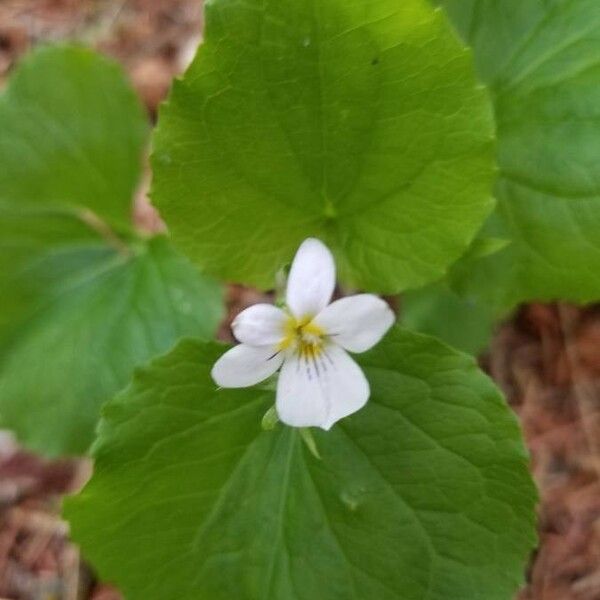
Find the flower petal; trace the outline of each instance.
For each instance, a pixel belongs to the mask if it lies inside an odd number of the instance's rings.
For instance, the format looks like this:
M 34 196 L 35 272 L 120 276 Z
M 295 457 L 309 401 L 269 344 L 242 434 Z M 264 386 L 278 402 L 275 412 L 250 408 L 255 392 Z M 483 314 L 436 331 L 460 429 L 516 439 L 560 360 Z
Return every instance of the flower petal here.
M 326 246 L 317 239 L 309 238 L 302 243 L 293 261 L 288 280 L 286 299 L 287 305 L 295 316 L 299 319 L 308 316 L 312 317 L 319 313 L 330 301 L 335 287 L 335 266 L 332 254 Z
M 213 379 L 220 387 L 229 388 L 236 388 L 252 386 L 264 380 L 274 373 L 281 366 L 284 356 L 283 352 L 278 352 L 275 346 L 265 346 L 257 347 L 241 344 L 232 348 L 221 356 L 214 365 L 211 374 Z
M 285 334 L 284 330 L 285 324 L 289 317 L 284 311 L 275 306 L 267 304 L 256 304 L 244 310 L 233 320 L 232 329 L 235 336 L 240 342 L 254 346 L 271 345 L 276 344 L 281 341 Z
M 369 398 L 369 385 L 361 369 L 345 351 L 334 344 L 330 344 L 317 359 L 308 359 L 297 354 L 286 358 L 280 374 L 277 389 L 277 411 L 281 421 L 295 427 L 317 426 L 327 430 L 338 420 L 362 408 Z
M 315 324 L 326 332 L 334 342 L 349 351 L 357 353 L 364 352 L 378 343 L 395 321 L 395 315 L 386 302 L 376 296 L 369 294 L 361 294 L 340 299 L 325 307 L 314 320 Z

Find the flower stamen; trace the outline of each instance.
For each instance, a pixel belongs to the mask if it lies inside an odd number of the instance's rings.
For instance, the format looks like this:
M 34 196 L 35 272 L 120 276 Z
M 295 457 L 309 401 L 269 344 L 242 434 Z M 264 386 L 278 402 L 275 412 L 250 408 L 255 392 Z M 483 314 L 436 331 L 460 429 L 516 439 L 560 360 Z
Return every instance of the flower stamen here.
M 300 319 L 290 316 L 284 326 L 284 336 L 278 346 L 278 350 L 291 350 L 297 352 L 303 358 L 308 361 L 315 362 L 322 352 L 324 344 L 325 331 L 313 322 L 313 316 L 309 315 Z

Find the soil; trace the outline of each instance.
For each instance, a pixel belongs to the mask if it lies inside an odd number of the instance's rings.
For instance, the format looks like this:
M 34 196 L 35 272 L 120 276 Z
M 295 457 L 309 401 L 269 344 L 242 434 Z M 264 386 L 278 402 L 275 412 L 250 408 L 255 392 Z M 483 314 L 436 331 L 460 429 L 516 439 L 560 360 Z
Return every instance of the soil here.
M 528 584 L 519 596 L 519 600 L 600 600 L 600 413 L 598 409 L 600 397 L 600 310 L 597 306 L 584 309 L 562 304 L 545 305 L 533 304 L 523 307 L 513 319 L 501 327 L 494 340 L 485 363 L 490 374 L 503 389 L 520 419 L 532 458 L 532 471 L 540 492 L 540 502 L 538 510 L 540 543 L 537 553 L 533 556 L 527 575 Z
M 532 458 L 532 471 L 540 490 L 539 519 L 540 544 L 527 570 L 527 586 L 517 595 L 518 600 L 600 600 L 600 307 L 576 307 L 564 304 L 533 304 L 521 307 L 511 319 L 499 327 L 488 353 L 481 359 L 482 365 L 503 389 L 522 424 Z M 93 46 L 122 62 L 153 119 L 173 77 L 185 70 L 201 38 L 202 18 L 199 0 L 0 0 L 0 87 L 19 58 L 36 44 L 64 40 L 77 40 Z M 0 600 L 117 600 L 119 591 L 96 581 L 93 573 L 81 558 L 78 548 L 69 541 L 68 526 L 58 517 L 61 497 L 80 488 L 92 471 L 88 460 L 48 461 L 21 450 L 8 433 L 0 433 Z M 229 318 L 261 298 L 255 291 L 232 285 L 229 290 Z M 140 219 L 156 219 L 142 202 Z M 227 321 L 221 331 L 222 338 L 229 335 Z

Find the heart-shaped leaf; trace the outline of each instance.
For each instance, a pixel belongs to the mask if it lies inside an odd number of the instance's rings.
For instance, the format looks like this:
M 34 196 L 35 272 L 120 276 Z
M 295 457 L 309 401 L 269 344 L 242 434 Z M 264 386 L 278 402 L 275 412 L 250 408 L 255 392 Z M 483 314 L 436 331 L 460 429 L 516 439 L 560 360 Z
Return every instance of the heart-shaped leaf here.
M 207 1 L 205 40 L 184 79 L 176 82 L 168 104 L 162 109 L 155 141 L 153 197 L 172 231 L 174 241 L 205 270 L 224 279 L 267 287 L 304 238 L 314 235 L 326 241 L 336 254 L 342 282 L 368 289 L 393 292 L 434 280 L 464 251 L 491 208 L 490 190 L 493 173 L 492 118 L 486 92 L 474 79 L 470 54 L 461 46 L 441 11 L 434 11 L 425 0 L 371 0 L 367 2 L 296 0 Z
M 562 1 L 506 0 L 499 2 L 484 0 L 444 0 L 440 3 L 445 6 L 467 42 L 473 46 L 478 70 L 482 78 L 491 88 L 498 126 L 500 176 L 496 189 L 498 203 L 493 225 L 497 234 L 513 241 L 503 251 L 471 264 L 460 276 L 457 289 L 482 297 L 485 303 L 509 307 L 522 300 L 541 299 L 565 299 L 582 302 L 600 299 L 600 118 L 600 65 L 597 58 L 600 52 L 600 4 L 595 0 Z
M 139 105 L 118 67 L 84 49 L 63 47 L 42 49 L 18 68 L 0 102 L 0 410 L 1 426 L 12 428 L 26 445 L 49 454 L 80 453 L 89 448 L 101 404 L 128 382 L 135 366 L 168 349 L 182 335 L 212 336 L 222 313 L 221 293 L 215 283 L 202 277 L 187 260 L 175 252 L 164 237 L 149 239 L 121 232 L 131 231 L 131 209 L 134 189 L 140 174 L 145 125 Z
M 477 368 L 473 360 L 428 337 L 394 328 L 377 348 L 359 357 L 371 385 L 372 396 L 366 408 L 338 423 L 330 432 L 311 430 L 320 458 L 316 458 L 297 430 L 282 426 L 263 432 L 260 421 L 275 399 L 268 386 L 241 390 L 216 390 L 209 371 L 224 347 L 189 340 L 136 374 L 133 385 L 106 405 L 95 448 L 95 475 L 81 494 L 67 502 L 66 512 L 73 535 L 104 578 L 119 585 L 129 600 L 199 599 L 224 600 L 373 600 L 508 600 L 523 577 L 524 559 L 534 543 L 533 510 L 535 495 L 516 421 L 492 383 Z
M 90 210 L 111 224 L 130 229 L 133 193 L 140 177 L 142 151 L 149 128 L 141 106 L 119 66 L 86 49 L 71 47 L 47 47 L 35 52 L 24 60 L 11 78 L 9 86 L 0 99 L 0 203 L 7 201 L 14 205 L 24 203 L 39 205 L 44 209 L 50 206 Z
M 92 440 L 101 404 L 129 381 L 134 367 L 167 350 L 180 336 L 192 334 L 211 337 L 222 315 L 221 292 L 216 284 L 201 277 L 187 260 L 175 252 L 165 238 L 156 238 L 124 255 L 108 248 L 99 240 L 82 245 L 51 245 L 45 254 L 35 254 L 25 269 L 27 275 L 15 288 L 25 292 L 35 284 L 27 284 L 44 277 L 50 280 L 43 290 L 33 296 L 32 310 L 9 329 L 10 333 L 0 340 L 0 424 L 15 431 L 23 444 L 50 455 L 83 453 Z

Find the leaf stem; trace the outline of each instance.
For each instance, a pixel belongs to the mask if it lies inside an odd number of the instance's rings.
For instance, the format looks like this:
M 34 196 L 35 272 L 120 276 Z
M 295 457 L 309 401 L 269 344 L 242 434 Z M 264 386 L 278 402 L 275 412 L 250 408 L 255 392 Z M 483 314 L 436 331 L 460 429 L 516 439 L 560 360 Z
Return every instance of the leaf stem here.
M 104 239 L 108 245 L 112 247 L 123 256 L 130 257 L 134 255 L 130 247 L 119 237 L 115 233 L 110 226 L 95 213 L 88 209 L 84 209 L 78 212 L 78 215 L 81 220 Z

